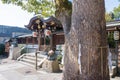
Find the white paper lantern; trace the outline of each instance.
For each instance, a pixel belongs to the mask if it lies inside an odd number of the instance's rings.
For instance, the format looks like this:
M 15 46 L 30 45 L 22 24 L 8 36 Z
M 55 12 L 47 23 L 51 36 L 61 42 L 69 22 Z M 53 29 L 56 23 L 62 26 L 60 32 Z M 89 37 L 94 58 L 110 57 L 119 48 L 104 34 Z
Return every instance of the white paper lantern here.
M 119 31 L 114 31 L 114 40 L 119 40 Z

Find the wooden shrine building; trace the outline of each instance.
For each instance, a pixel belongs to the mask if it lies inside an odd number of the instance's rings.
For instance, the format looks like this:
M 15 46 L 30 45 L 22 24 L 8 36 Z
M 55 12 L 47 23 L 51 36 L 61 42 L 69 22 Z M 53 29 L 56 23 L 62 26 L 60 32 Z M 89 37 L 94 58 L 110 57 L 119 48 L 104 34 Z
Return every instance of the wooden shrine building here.
M 49 46 L 50 49 L 55 49 L 57 44 L 58 45 L 64 44 L 65 41 L 64 36 L 63 27 L 59 20 L 58 20 L 54 17 L 52 16 L 47 19 L 44 19 L 38 16 L 34 16 L 36 17 L 31 18 L 31 20 L 30 20 L 28 25 L 25 25 L 25 27 L 31 30 L 32 32 L 33 30 L 33 36 L 31 37 L 34 37 L 34 40 L 30 40 L 33 41 L 31 42 L 38 43 L 39 47 L 39 50 L 42 50 L 47 49 L 45 48 Z
M 114 60 L 116 61 L 116 65 L 115 63 L 117 69 L 117 73 L 120 73 L 120 21 L 113 21 L 111 22 L 107 22 L 106 24 L 106 28 L 108 35 L 112 33 L 114 35 L 112 35 L 114 38 L 115 43 L 116 43 L 115 47 L 114 54 L 112 54 L 112 58 L 113 57 L 115 56 Z M 116 39 L 115 37 L 116 35 Z

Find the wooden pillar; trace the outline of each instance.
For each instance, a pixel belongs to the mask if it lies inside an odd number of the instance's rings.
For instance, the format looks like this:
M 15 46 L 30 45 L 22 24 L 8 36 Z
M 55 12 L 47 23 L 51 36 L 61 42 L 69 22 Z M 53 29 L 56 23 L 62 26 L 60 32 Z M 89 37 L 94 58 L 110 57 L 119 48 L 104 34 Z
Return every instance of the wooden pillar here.
M 38 35 L 38 39 L 39 51 L 41 50 L 41 34 L 39 30 Z
M 53 33 L 50 38 L 50 49 L 53 49 Z
M 117 73 L 119 76 L 120 72 L 120 38 L 117 42 L 117 46 L 116 44 L 117 48 Z M 119 32 L 119 39 L 120 37 L 120 30 Z M 119 30 L 119 29 L 118 28 L 118 30 Z
M 34 47 L 35 41 L 34 37 L 33 36 L 32 39 L 32 43 Z
M 38 66 L 37 61 L 37 50 L 35 54 L 36 59 L 35 63 L 36 61 L 35 66 L 36 71 L 37 69 L 37 64 Z
M 21 43 L 24 44 L 24 38 L 21 38 L 22 42 L 21 40 Z
M 28 37 L 26 37 L 26 45 L 28 45 Z
M 27 48 L 27 54 L 28 52 L 28 43 L 29 39 L 30 38 L 26 37 L 26 42 L 25 40 Z
M 44 34 L 44 51 L 46 48 L 46 38 Z

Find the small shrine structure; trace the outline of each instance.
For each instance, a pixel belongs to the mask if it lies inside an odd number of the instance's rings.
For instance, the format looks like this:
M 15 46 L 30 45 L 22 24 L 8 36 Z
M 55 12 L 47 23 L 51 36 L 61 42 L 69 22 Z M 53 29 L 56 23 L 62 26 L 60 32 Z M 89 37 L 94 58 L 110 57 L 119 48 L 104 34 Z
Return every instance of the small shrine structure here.
M 65 41 L 64 36 L 63 27 L 59 20 L 58 21 L 55 17 L 51 16 L 47 19 L 44 19 L 38 16 L 34 16 L 36 17 L 31 18 L 28 25 L 25 25 L 25 27 L 32 31 L 33 31 L 33 37 L 37 37 L 36 38 L 34 38 L 38 40 L 34 40 L 38 42 L 39 47 L 39 51 L 43 50 L 41 51 L 43 51 L 48 49 L 49 47 L 49 51 L 51 49 L 55 49 L 56 47 L 56 45 L 60 44 L 58 45 L 64 44 Z M 33 42 L 35 43 L 37 42 Z

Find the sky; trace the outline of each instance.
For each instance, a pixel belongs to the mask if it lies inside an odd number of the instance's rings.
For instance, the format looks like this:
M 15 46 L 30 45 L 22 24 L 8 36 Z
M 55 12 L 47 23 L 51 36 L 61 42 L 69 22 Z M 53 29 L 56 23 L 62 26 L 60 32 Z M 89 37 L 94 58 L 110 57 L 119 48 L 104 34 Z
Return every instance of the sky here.
M 24 27 L 25 24 L 26 26 L 29 22 L 29 21 L 33 16 L 33 14 L 32 13 L 28 13 L 28 12 L 21 9 L 22 8 L 11 4 L 2 4 L 0 0 L 0 25 L 6 25 L 13 26 Z
M 120 4 L 119 0 L 105 0 L 105 7 L 107 12 L 111 12 L 114 8 L 115 7 L 116 7 Z
M 24 25 L 26 25 L 30 22 L 28 21 L 35 15 L 32 13 L 28 13 L 28 12 L 21 9 L 22 8 L 11 4 L 2 4 L 1 0 L 0 1 L 0 25 L 2 25 L 15 26 L 24 28 Z M 105 7 L 107 12 L 109 12 L 113 10 L 115 6 L 116 8 L 120 3 L 120 2 L 117 1 L 119 0 L 105 0 Z

